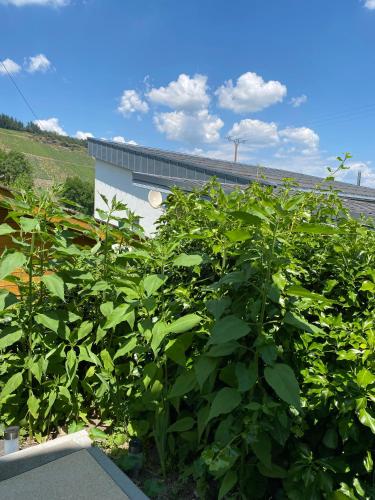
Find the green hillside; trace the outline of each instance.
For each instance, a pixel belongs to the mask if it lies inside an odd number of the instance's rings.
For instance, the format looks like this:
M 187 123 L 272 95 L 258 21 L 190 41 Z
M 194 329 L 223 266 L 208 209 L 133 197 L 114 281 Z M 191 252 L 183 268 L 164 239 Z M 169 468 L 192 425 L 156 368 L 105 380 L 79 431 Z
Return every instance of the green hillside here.
M 21 131 L 17 131 L 0 128 L 0 148 L 7 150 L 12 150 L 25 154 L 32 164 L 34 172 L 34 177 L 36 185 L 45 186 L 63 182 L 67 177 L 78 176 L 83 180 L 94 181 L 94 161 L 88 155 L 84 146 L 77 144 L 65 145 L 60 142 L 58 138 L 54 139 L 50 137 Z

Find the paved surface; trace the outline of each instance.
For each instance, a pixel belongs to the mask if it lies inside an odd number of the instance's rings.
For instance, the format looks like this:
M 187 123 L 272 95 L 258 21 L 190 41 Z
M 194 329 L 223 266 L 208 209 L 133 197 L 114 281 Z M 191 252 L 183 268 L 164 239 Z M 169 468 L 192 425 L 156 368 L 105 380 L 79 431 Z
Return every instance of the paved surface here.
M 129 498 L 86 450 L 80 450 L 69 455 L 17 476 L 0 482 L 0 499 L 5 500 L 28 500 L 32 499 L 47 500 L 129 500 Z
M 99 448 L 91 447 L 91 442 L 85 430 L 76 433 L 55 439 L 46 443 L 28 448 L 15 453 L 0 457 L 0 500 L 149 500 L 137 487 Z

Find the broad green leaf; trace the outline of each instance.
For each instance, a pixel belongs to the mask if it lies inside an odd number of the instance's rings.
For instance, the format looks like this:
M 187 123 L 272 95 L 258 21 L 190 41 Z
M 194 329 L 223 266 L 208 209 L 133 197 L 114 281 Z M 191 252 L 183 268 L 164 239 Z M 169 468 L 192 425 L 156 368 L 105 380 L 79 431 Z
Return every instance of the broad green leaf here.
M 180 419 L 170 426 L 169 427 L 167 431 L 168 433 L 175 432 L 184 432 L 189 430 L 194 426 L 195 422 L 193 418 L 191 417 L 185 417 Z
M 0 311 L 2 311 L 18 302 L 18 299 L 16 295 L 3 289 L 0 289 Z
M 271 469 L 271 441 L 269 437 L 265 432 L 261 432 L 254 441 L 251 442 L 251 446 L 256 456 L 262 464 Z
M 366 456 L 364 460 L 363 459 L 363 464 L 365 468 L 368 473 L 372 472 L 373 468 L 373 461 L 372 456 L 370 451 L 368 450 L 366 454 Z
M 44 413 L 44 417 L 46 418 L 50 412 L 56 400 L 57 396 L 56 390 L 52 390 L 49 394 L 48 399 L 48 405 Z
M 200 323 L 201 319 L 200 315 L 194 314 L 189 314 L 179 318 L 168 325 L 168 330 L 173 333 L 183 333 L 192 329 Z
M 218 495 L 218 500 L 223 500 L 221 499 L 226 498 L 226 496 L 233 488 L 236 484 L 238 479 L 237 474 L 237 472 L 231 469 L 232 470 L 227 471 L 221 483 Z
M 113 358 L 113 360 L 114 360 L 122 356 L 124 356 L 133 350 L 137 345 L 137 338 L 138 337 L 134 336 L 124 345 L 118 349 L 118 350 Z
M 172 360 L 176 363 L 184 367 L 186 363 L 185 351 L 186 349 L 184 344 L 181 338 L 173 339 L 173 340 L 169 341 L 165 348 L 165 353 L 168 358 Z
M 212 357 L 219 357 L 226 356 L 230 355 L 239 348 L 240 348 L 240 344 L 234 341 L 230 342 L 227 342 L 223 344 L 220 344 L 212 346 L 206 354 L 207 356 Z
M 0 225 L 0 236 L 1 236 L 13 233 L 15 232 L 15 229 L 14 229 L 9 225 L 6 223 L 4 223 Z
M 225 233 L 228 238 L 231 242 L 236 242 L 245 241 L 251 238 L 252 234 L 248 231 L 243 229 L 236 229 L 234 230 L 228 231 Z
M 17 269 L 22 267 L 26 263 L 26 258 L 23 253 L 17 252 L 9 253 L 0 261 L 0 280 L 4 279 Z
M 17 331 L 7 334 L 0 338 L 0 350 L 2 350 L 12 345 L 17 342 L 22 338 L 23 334 L 22 330 L 17 330 Z
M 306 321 L 305 319 L 292 312 L 288 311 L 285 316 L 283 322 L 286 324 L 293 326 L 298 329 L 309 333 L 322 333 L 323 331 L 319 328 Z
M 95 440 L 99 439 L 104 440 L 108 438 L 108 435 L 103 431 L 102 430 L 95 427 L 92 427 L 89 431 L 89 435 L 91 439 Z
M 201 264 L 203 260 L 201 256 L 199 255 L 188 255 L 184 253 L 175 258 L 174 262 L 173 260 L 173 265 L 179 267 L 193 267 Z
M 143 287 L 145 291 L 147 296 L 151 296 L 152 295 L 164 284 L 164 280 L 159 276 L 161 275 L 150 275 L 144 278 L 143 283 Z
M 30 233 L 30 232 L 39 231 L 40 229 L 40 225 L 38 220 L 28 217 L 20 217 L 20 226 L 23 232 Z
M 241 392 L 245 392 L 250 390 L 254 386 L 257 381 L 257 375 L 256 366 L 255 362 L 251 362 L 248 366 L 241 362 L 236 363 L 235 371 L 238 383 L 238 390 Z
M 216 320 L 218 320 L 229 306 L 231 303 L 231 299 L 228 297 L 222 297 L 222 298 L 214 300 L 208 300 L 205 304 L 209 312 L 213 315 Z
M 196 373 L 196 378 L 201 389 L 208 378 L 215 369 L 217 365 L 217 360 L 206 356 L 200 356 L 197 360 L 194 365 L 195 375 Z
M 104 317 L 105 316 L 107 318 L 109 317 L 113 310 L 114 309 L 113 302 L 106 302 L 100 305 L 100 310 Z
M 109 315 L 103 327 L 104 331 L 111 328 L 115 328 L 119 324 L 125 321 L 132 324 L 134 316 L 134 309 L 132 305 L 124 303 L 116 307 Z
M 368 280 L 365 280 L 362 284 L 360 290 L 362 291 L 366 291 L 375 292 L 375 284 L 372 282 Z
M 163 322 L 161 321 L 157 321 L 159 322 L 155 323 L 152 329 L 151 347 L 155 355 L 156 355 L 157 350 L 159 347 L 165 336 L 167 335 L 168 331 L 167 325 Z
M 230 315 L 223 318 L 217 321 L 214 326 L 212 330 L 212 334 L 208 344 L 222 344 L 231 341 L 236 340 L 243 337 L 249 333 L 250 329 L 249 325 L 244 321 L 234 315 Z
M 91 332 L 93 328 L 93 323 L 89 321 L 83 321 L 79 327 L 77 334 L 77 340 L 81 340 L 91 333 Z
M 271 367 L 266 367 L 264 371 L 264 375 L 267 382 L 281 399 L 289 404 L 293 405 L 296 409 L 301 409 L 300 395 L 300 389 L 293 371 L 288 365 L 279 363 L 274 365 Z
M 23 381 L 23 372 L 18 372 L 9 378 L 2 390 L 0 396 L 0 401 L 1 401 L 6 397 L 16 391 Z
M 100 352 L 100 357 L 102 360 L 105 371 L 112 372 L 114 368 L 114 365 L 110 354 L 107 349 L 105 349 Z
M 299 285 L 296 285 L 289 287 L 285 292 L 287 295 L 306 298 L 311 300 L 323 302 L 328 304 L 332 304 L 335 302 L 320 294 L 313 292 L 310 291 L 303 287 Z
M 359 410 L 359 412 L 358 416 L 361 423 L 366 426 L 370 428 L 373 433 L 375 434 L 375 418 L 370 415 L 367 411 L 367 410 L 363 408 Z
M 40 400 L 36 398 L 32 393 L 27 400 L 27 405 L 31 415 L 35 418 L 33 419 L 37 419 L 39 414 L 38 412 L 40 404 Z
M 242 211 L 232 211 L 234 212 L 230 212 L 230 215 L 239 220 L 240 220 L 245 223 L 253 226 L 257 226 L 261 224 L 262 220 L 262 218 L 266 217 L 258 212 L 257 216 L 256 214 L 254 214 Z
M 241 401 L 241 396 L 239 392 L 235 389 L 226 387 L 218 391 L 213 400 L 211 406 L 208 418 L 208 421 L 220 415 L 229 413 L 235 409 L 239 405 Z
M 58 297 L 62 300 L 64 300 L 65 299 L 64 294 L 64 282 L 61 277 L 55 274 L 50 274 L 42 277 L 42 280 L 51 294 Z
M 329 225 L 320 223 L 304 223 L 294 226 L 293 232 L 300 232 L 304 233 L 313 234 L 330 235 L 339 234 L 339 230 L 334 226 Z
M 35 321 L 40 324 L 53 331 L 63 338 L 67 338 L 70 331 L 68 326 L 66 325 L 58 312 L 51 311 L 45 314 L 37 314 L 35 317 Z
M 194 371 L 190 370 L 192 371 L 187 371 L 178 376 L 169 392 L 168 397 L 170 399 L 183 396 L 195 388 L 196 382 Z
M 275 464 L 271 464 L 271 466 L 269 467 L 262 463 L 258 463 L 258 468 L 261 474 L 266 477 L 283 479 L 287 477 L 287 471 L 283 468 Z
M 359 386 L 365 388 L 369 385 L 374 383 L 375 381 L 375 375 L 367 369 L 365 368 L 364 368 L 358 372 L 356 379 Z

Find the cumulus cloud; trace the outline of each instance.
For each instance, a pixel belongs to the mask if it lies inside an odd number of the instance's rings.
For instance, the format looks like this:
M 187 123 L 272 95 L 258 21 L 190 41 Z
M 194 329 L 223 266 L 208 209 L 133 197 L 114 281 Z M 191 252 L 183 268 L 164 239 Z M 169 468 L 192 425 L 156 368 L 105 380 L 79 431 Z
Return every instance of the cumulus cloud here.
M 358 172 L 361 171 L 361 185 L 375 188 L 375 171 L 368 162 L 354 162 L 347 164 L 350 168 L 347 170 L 343 170 L 338 173 L 337 178 L 345 182 L 349 182 L 355 184 L 357 181 Z
M 7 58 L 2 61 L 1 60 L 0 69 L 0 75 L 3 75 L 8 73 L 11 74 L 15 74 L 21 71 L 21 66 L 19 65 L 14 61 L 11 59 Z
M 136 142 L 132 140 L 127 141 L 123 136 L 114 136 L 112 139 L 113 142 L 121 143 L 122 144 L 137 145 L 137 142 Z
M 207 76 L 196 74 L 193 78 L 185 74 L 180 74 L 176 81 L 171 82 L 165 87 L 153 88 L 146 94 L 152 103 L 166 106 L 176 110 L 198 110 L 206 108 L 210 102 L 210 98 L 207 92 Z
M 176 111 L 164 113 L 159 113 L 155 115 L 154 120 L 156 126 L 159 131 L 163 133 L 171 140 L 192 143 L 211 143 L 217 141 L 220 137 L 220 129 L 223 127 L 224 123 L 219 117 L 212 115 L 205 109 L 190 113 L 183 111 Z
M 370 10 L 375 10 L 375 0 L 365 0 L 364 6 Z
M 268 107 L 276 103 L 281 102 L 287 93 L 287 87 L 279 82 L 273 80 L 265 82 L 262 77 L 253 72 L 247 72 L 240 76 L 235 85 L 232 80 L 226 81 L 223 85 L 218 88 L 215 93 L 217 95 L 220 107 L 231 110 L 237 113 L 256 112 Z
M 265 147 L 274 145 L 280 142 L 277 125 L 273 122 L 268 122 L 252 119 L 244 119 L 239 122 L 234 124 L 232 128 L 229 132 L 229 136 L 237 137 L 246 140 L 249 146 Z
M 13 5 L 17 7 L 30 6 L 39 6 L 60 7 L 65 6 L 69 4 L 71 0 L 0 0 L 0 5 Z
M 121 99 L 120 104 L 118 108 L 118 111 L 125 116 L 128 116 L 136 112 L 143 113 L 147 113 L 149 108 L 147 102 L 143 100 L 139 93 L 134 90 L 124 90 Z
M 287 142 L 301 145 L 309 150 L 317 150 L 319 143 L 319 138 L 318 134 L 311 129 L 306 127 L 287 127 L 279 132 L 279 136 L 282 138 L 284 142 Z
M 94 137 L 92 133 L 88 132 L 78 131 L 80 130 L 78 130 L 75 135 L 76 138 L 82 140 L 88 140 L 86 139 Z
M 294 107 L 296 108 L 307 102 L 307 96 L 303 94 L 303 95 L 296 97 L 292 97 L 290 101 L 290 104 Z
M 40 120 L 35 120 L 34 123 L 43 131 L 52 132 L 58 134 L 58 135 L 67 136 L 67 134 L 64 130 L 60 125 L 59 123 L 59 119 L 54 117 L 52 118 Z
M 51 66 L 51 62 L 48 59 L 44 54 L 38 54 L 38 55 L 30 57 L 29 58 L 27 67 L 27 71 L 31 73 L 40 72 L 45 72 L 49 70 Z

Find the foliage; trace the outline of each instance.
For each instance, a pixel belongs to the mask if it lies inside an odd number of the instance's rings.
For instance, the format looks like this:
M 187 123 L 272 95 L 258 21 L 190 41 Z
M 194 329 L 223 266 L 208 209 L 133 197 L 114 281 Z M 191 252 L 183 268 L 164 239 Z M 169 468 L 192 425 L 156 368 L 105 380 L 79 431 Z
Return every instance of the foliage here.
M 32 168 L 30 163 L 24 154 L 13 151 L 7 152 L 0 150 L 0 182 L 6 185 L 26 189 L 32 187 Z
M 61 196 L 64 199 L 62 200 L 65 206 L 72 206 L 72 203 L 68 202 L 73 202 L 75 207 L 81 212 L 89 215 L 93 215 L 94 211 L 94 187 L 92 183 L 81 179 L 77 176 L 73 177 L 68 177 L 65 181 L 62 187 Z
M 0 275 L 19 284 L 21 297 L 3 292 L 0 341 L 0 413 L 6 424 L 19 422 L 39 439 L 60 425 L 95 419 L 117 428 L 121 423 L 129 435 L 136 435 L 156 447 L 164 475 L 172 468 L 194 477 L 201 498 L 263 498 L 316 499 L 375 498 L 372 450 L 375 443 L 374 387 L 375 303 L 375 232 L 367 227 L 372 222 L 352 220 L 333 191 L 301 193 L 288 183 L 281 191 L 254 184 L 245 190 L 226 193 L 213 182 L 200 191 L 185 194 L 177 190 L 170 196 L 155 239 L 146 240 L 132 213 L 121 219 L 115 215 L 127 208 L 114 200 L 100 216 L 104 221 L 100 227 L 85 230 L 98 242 L 93 248 L 80 247 L 70 222 L 46 195 L 38 201 L 28 196 L 8 202 L 10 220 L 19 224 L 20 232 L 10 233 L 19 249 L 6 251 L 0 263 Z M 27 282 L 9 274 L 21 266 L 27 273 Z M 2 224 L 3 235 L 13 229 Z

